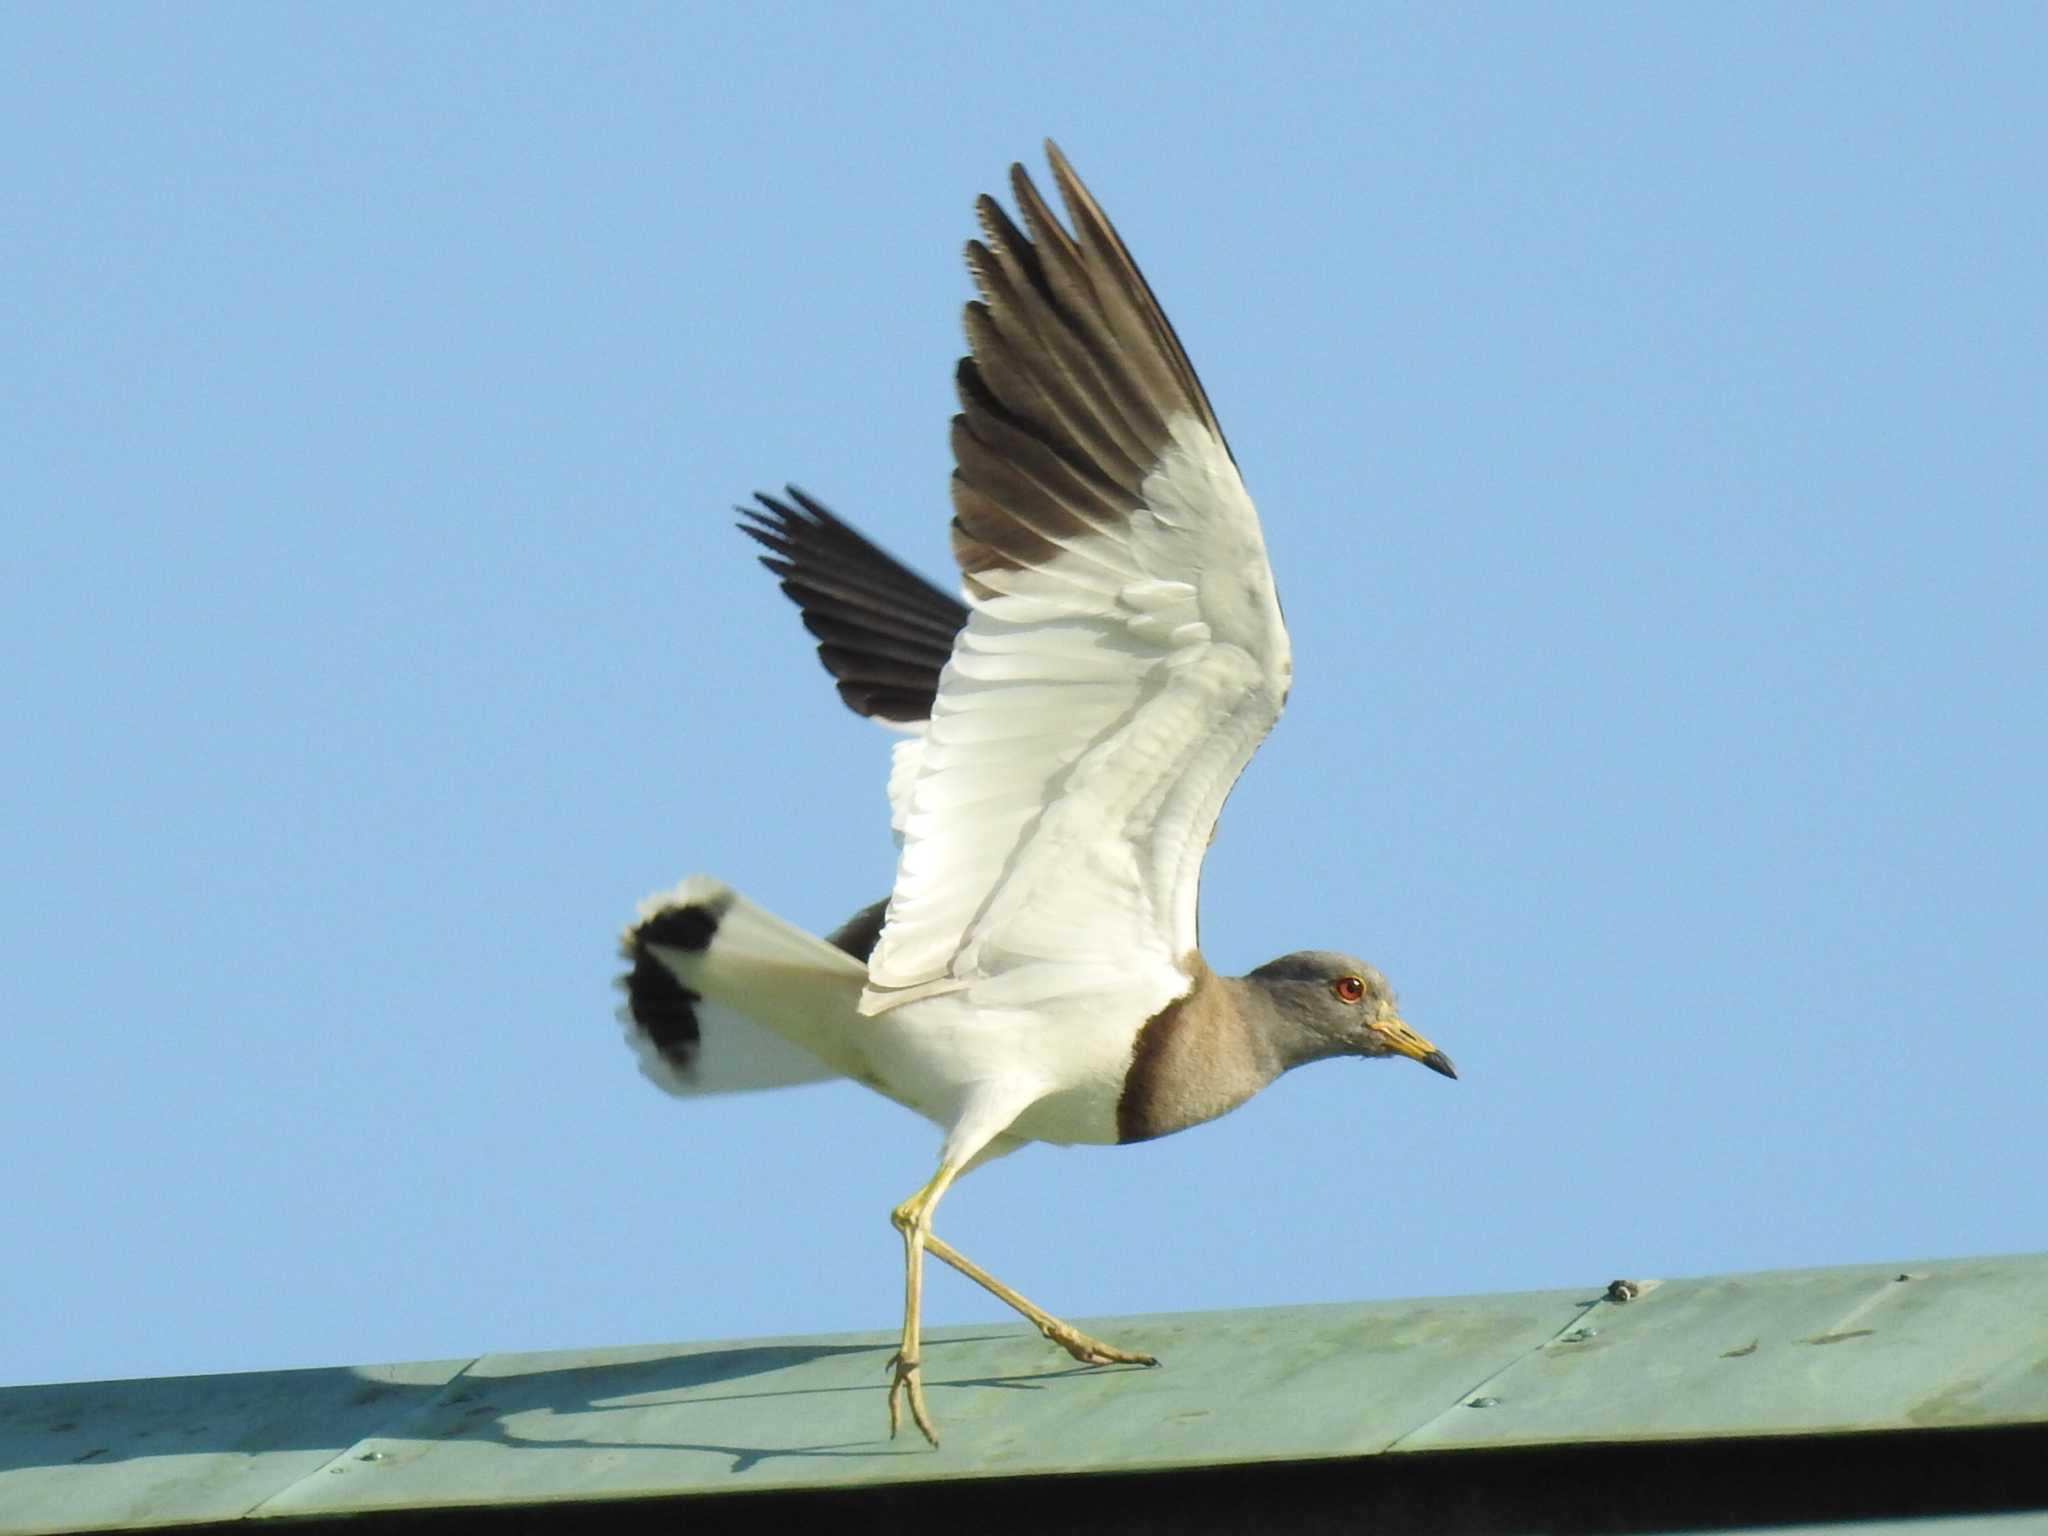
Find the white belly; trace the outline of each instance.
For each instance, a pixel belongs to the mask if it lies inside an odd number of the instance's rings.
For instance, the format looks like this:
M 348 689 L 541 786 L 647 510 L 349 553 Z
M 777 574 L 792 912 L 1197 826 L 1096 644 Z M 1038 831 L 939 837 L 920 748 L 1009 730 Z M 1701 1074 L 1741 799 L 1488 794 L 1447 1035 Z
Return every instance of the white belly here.
M 1083 1004 L 1063 999 L 1027 1010 L 975 1007 L 967 990 L 923 998 L 864 1020 L 863 1045 L 871 1072 L 866 1081 L 952 1132 L 968 1130 L 1061 1144 L 1117 1142 L 1117 1110 L 1138 1027 L 1186 982 L 1186 977 L 1135 976 L 1123 995 L 1094 995 Z

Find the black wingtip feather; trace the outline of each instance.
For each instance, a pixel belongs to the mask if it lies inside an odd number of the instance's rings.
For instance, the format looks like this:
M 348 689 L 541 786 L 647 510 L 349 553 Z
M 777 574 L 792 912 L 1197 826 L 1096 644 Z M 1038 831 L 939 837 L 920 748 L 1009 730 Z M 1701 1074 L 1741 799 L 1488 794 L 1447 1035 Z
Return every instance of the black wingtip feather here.
M 904 566 L 793 484 L 785 489 L 788 500 L 757 491 L 758 507 L 737 506 L 739 530 L 771 553 L 755 557 L 778 580 L 785 595 L 801 610 L 807 628 L 821 640 L 820 661 L 839 684 L 840 697 L 855 714 L 909 724 L 929 718 L 940 674 L 951 653 L 953 639 L 967 619 L 965 607 Z

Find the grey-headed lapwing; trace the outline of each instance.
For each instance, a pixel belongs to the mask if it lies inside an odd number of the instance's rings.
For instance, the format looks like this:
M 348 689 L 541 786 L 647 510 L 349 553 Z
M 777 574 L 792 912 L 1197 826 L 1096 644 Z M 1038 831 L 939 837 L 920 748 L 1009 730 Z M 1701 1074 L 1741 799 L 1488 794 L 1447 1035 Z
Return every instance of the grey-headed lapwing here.
M 702 875 L 647 901 L 625 938 L 628 1031 L 654 1081 L 684 1096 L 850 1077 L 931 1119 L 945 1131 L 936 1171 L 891 1213 L 905 1245 L 906 1307 L 888 1402 L 892 1434 L 904 1405 L 935 1445 L 920 1374 L 921 1261 L 926 1250 L 991 1290 L 1083 1363 L 1154 1363 L 1066 1325 L 962 1257 L 931 1230 L 938 1200 L 961 1173 L 1029 1142 L 1114 1144 L 1160 1137 L 1224 1114 L 1290 1068 L 1323 1058 L 1405 1056 L 1454 1077 L 1448 1058 L 1403 1021 L 1382 975 L 1351 955 L 1307 949 L 1232 978 L 1214 973 L 1197 948 L 1198 871 L 1225 796 L 1280 712 L 1290 684 L 1290 647 L 1255 511 L 1196 373 L 1124 244 L 1055 146 L 1047 150 L 1073 229 L 1062 227 L 1020 165 L 1011 174 L 1023 230 L 988 196 L 977 204 L 984 237 L 966 248 L 980 297 L 965 310 L 970 354 L 958 365 L 951 531 L 965 605 L 930 587 L 803 494 L 762 498 L 743 526 L 802 613 L 848 706 L 898 730 L 887 790 L 900 856 L 892 890 L 828 938 L 813 937 Z

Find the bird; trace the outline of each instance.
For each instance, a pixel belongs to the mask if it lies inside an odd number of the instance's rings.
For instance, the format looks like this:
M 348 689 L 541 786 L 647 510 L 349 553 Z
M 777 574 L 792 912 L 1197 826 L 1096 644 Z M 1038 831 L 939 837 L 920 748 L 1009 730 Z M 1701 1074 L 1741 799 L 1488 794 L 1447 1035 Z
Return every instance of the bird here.
M 930 1119 L 943 1131 L 936 1171 L 889 1213 L 904 1250 L 905 1310 L 886 1400 L 892 1439 L 905 1410 L 934 1449 L 940 1440 L 925 1398 L 921 1338 L 923 1258 L 928 1253 L 988 1289 L 1084 1365 L 1155 1365 L 1154 1357 L 1094 1339 L 1031 1302 L 935 1235 L 934 1211 L 955 1180 L 1028 1143 L 1127 1145 L 1187 1129 L 1232 1110 L 1290 1068 L 1333 1057 L 1408 1058 L 1454 1079 L 1451 1060 L 1405 1022 L 1383 974 L 1348 953 L 1306 948 L 1231 977 L 1212 970 L 1196 941 L 1199 871 L 1226 795 L 1280 714 L 1291 683 L 1291 650 L 1258 518 L 1210 402 L 1171 324 L 1112 224 L 1053 142 L 1044 148 L 1068 219 L 1062 224 L 1020 163 L 1008 178 L 1022 225 L 986 194 L 965 257 L 978 295 L 965 306 L 966 354 L 955 368 L 950 535 L 962 598 L 932 586 L 800 489 L 735 510 L 809 630 L 846 706 L 896 733 L 886 784 L 898 861 L 889 893 L 823 937 L 780 919 L 717 878 L 699 874 L 642 902 L 622 941 L 625 1032 L 656 1085 L 685 1097 L 851 1078 Z

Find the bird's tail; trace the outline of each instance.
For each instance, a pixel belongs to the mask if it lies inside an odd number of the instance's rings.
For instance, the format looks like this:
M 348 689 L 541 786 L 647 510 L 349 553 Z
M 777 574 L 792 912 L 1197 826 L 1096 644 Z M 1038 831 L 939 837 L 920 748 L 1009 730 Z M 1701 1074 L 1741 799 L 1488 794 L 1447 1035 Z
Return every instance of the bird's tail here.
M 867 976 L 864 963 L 832 943 L 782 921 L 710 876 L 691 876 L 672 890 L 646 899 L 621 941 L 621 952 L 632 968 L 619 980 L 627 999 L 618 1013 L 644 1073 L 661 1088 L 680 1095 L 747 1091 L 822 1080 L 856 1071 L 854 1033 L 861 1021 L 856 1007 Z

